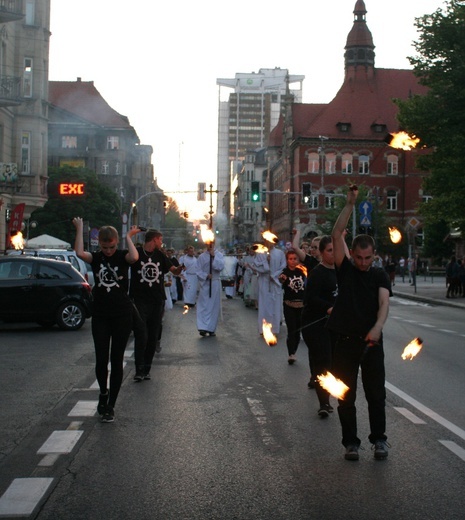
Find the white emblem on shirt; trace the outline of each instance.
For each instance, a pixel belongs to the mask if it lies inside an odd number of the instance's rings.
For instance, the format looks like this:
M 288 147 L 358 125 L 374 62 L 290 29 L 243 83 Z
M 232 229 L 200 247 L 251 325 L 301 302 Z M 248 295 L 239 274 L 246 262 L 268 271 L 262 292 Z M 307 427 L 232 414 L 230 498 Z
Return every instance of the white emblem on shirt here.
M 154 282 L 160 284 L 161 275 L 160 268 L 160 262 L 154 263 L 149 256 L 148 262 L 141 262 L 141 270 L 137 272 L 141 275 L 140 283 L 147 283 L 151 288 Z

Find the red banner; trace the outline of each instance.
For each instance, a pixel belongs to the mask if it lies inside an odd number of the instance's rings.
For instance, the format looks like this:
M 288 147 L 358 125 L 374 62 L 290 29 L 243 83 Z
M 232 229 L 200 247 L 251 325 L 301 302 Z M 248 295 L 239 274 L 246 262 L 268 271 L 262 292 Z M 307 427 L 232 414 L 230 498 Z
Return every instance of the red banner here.
M 9 230 L 10 232 L 15 231 L 21 231 L 21 228 L 23 220 L 23 216 L 25 207 L 25 203 L 20 203 L 22 204 L 18 204 L 11 212 L 11 215 L 9 225 Z

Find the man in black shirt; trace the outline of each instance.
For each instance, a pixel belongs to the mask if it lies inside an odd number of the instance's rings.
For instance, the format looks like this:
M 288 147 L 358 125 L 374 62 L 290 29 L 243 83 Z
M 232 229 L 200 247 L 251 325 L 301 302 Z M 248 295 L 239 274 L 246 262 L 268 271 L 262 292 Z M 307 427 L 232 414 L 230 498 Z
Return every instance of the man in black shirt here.
M 374 446 L 374 458 L 385 459 L 388 455 L 385 431 L 386 424 L 385 411 L 385 374 L 382 329 L 387 319 L 389 307 L 389 297 L 392 293 L 389 278 L 384 270 L 372 266 L 375 253 L 375 245 L 372 237 L 368 235 L 359 235 L 354 238 L 350 252 L 351 260 L 346 254 L 344 239 L 344 233 L 358 196 L 357 187 L 353 186 L 348 191 L 346 204 L 339 215 L 332 232 L 334 255 L 338 285 L 338 295 L 327 325 L 337 336 L 332 366 L 334 375 L 345 383 L 349 388 L 343 400 L 339 400 L 338 413 L 342 428 L 342 443 L 346 448 L 345 459 L 350 460 L 359 460 L 358 450 L 361 442 L 357 435 L 357 423 L 355 402 L 359 366 L 362 371 L 362 380 L 368 405 L 370 428 L 369 440 Z

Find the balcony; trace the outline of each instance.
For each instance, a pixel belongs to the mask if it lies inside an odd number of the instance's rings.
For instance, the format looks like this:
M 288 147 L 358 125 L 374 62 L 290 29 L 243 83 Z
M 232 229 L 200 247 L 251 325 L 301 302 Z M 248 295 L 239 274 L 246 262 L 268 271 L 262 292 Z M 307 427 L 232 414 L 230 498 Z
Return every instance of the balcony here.
M 0 76 L 0 107 L 11 106 L 15 106 L 21 104 L 22 100 L 21 97 L 21 78 L 12 76 Z
M 23 9 L 23 0 L 0 0 L 0 23 L 5 23 L 13 21 L 21 20 L 24 16 Z

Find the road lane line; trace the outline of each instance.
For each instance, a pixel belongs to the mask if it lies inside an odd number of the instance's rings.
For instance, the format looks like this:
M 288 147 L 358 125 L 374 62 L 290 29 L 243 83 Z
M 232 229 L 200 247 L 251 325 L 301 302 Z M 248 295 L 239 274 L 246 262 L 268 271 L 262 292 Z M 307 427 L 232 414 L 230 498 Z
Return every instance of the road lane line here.
M 413 423 L 416 424 L 426 424 L 426 422 L 405 408 L 399 407 L 394 407 L 395 411 L 396 410 L 405 417 Z
M 83 400 L 79 400 L 68 414 L 69 417 L 78 417 L 82 416 L 86 417 L 95 416 L 97 409 L 98 401 L 88 400 L 89 401 Z
M 15 478 L 0 499 L 0 517 L 11 517 L 30 516 L 54 480 L 53 478 Z
M 36 454 L 46 454 L 53 453 L 66 454 L 70 453 L 82 435 L 83 431 L 55 430 L 39 449 Z
M 462 448 L 452 441 L 442 440 L 438 441 L 442 444 L 460 458 L 465 461 L 465 449 Z
M 450 431 L 465 441 L 465 431 L 452 423 L 435 412 L 422 404 L 398 388 L 386 381 L 385 385 L 388 390 L 397 395 L 405 401 L 412 405 L 418 410 Z

